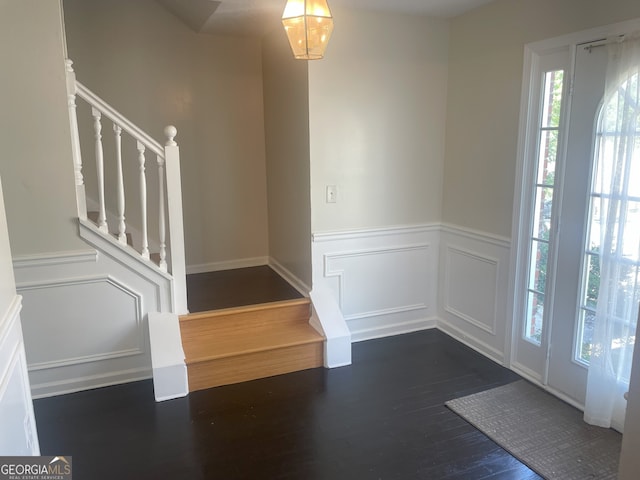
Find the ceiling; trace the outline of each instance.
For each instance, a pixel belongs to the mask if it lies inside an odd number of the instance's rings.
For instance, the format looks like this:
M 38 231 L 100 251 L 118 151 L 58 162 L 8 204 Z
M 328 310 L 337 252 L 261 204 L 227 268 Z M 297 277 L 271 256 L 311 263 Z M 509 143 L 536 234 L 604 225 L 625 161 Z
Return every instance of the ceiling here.
M 155 0 L 173 13 L 196 32 L 220 34 L 251 35 L 262 35 L 273 29 L 274 24 L 280 26 L 280 19 L 286 0 L 224 0 L 220 1 L 206 0 Z M 450 18 L 487 3 L 493 0 L 329 0 L 330 6 L 424 15 L 442 18 Z

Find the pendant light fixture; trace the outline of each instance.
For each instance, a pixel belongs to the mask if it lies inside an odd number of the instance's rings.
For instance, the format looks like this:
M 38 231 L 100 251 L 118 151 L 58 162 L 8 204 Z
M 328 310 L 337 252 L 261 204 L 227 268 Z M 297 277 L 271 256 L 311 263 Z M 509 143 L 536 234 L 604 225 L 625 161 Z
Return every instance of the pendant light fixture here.
M 296 59 L 314 60 L 323 58 L 325 50 L 333 29 L 333 21 L 329 7 L 326 0 L 288 0 L 283 13 L 282 20 L 292 51 Z

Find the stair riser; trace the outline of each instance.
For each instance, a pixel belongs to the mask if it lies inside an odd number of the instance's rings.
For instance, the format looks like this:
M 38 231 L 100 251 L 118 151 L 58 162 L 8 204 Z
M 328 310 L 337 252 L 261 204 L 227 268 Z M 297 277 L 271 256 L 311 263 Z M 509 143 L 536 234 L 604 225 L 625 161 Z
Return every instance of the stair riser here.
M 267 325 L 283 325 L 301 322 L 308 323 L 310 316 L 310 308 L 308 304 L 278 307 L 277 308 L 244 312 L 237 312 L 224 315 L 214 314 L 180 322 L 181 334 L 184 342 L 204 336 L 226 335 L 242 331 L 249 332 L 254 329 L 263 327 Z
M 194 391 L 251 380 L 323 366 L 323 341 L 311 344 L 292 346 L 278 349 L 228 357 L 219 359 L 201 362 L 188 365 L 189 391 Z

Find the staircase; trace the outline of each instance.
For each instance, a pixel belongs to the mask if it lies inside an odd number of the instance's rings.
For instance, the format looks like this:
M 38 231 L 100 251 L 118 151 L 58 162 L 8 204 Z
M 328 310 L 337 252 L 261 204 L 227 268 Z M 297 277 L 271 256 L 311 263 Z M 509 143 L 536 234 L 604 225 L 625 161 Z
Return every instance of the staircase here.
M 76 80 L 71 61 L 67 61 L 67 88 L 80 236 L 96 249 L 154 286 L 164 300 L 149 306 L 147 313 L 155 395 L 158 401 L 183 396 L 192 391 L 322 366 L 325 362 L 325 339 L 310 323 L 312 308 L 307 298 L 188 314 L 179 149 L 174 139 L 177 132 L 173 126 L 165 128 L 166 143 L 162 145 L 134 125 L 104 101 Z M 96 191 L 93 198 L 86 193 L 82 162 L 87 158 L 95 162 Z M 80 126 L 76 104 L 77 99 L 84 101 L 80 110 L 86 111 Z M 147 189 L 148 178 L 155 183 Z M 158 227 L 151 233 L 149 223 Z M 314 324 L 321 331 L 320 323 L 315 320 Z
M 68 104 L 80 236 L 96 248 L 115 258 L 132 270 L 146 272 L 142 275 L 166 280 L 156 286 L 171 300 L 168 312 L 187 313 L 183 220 L 179 149 L 174 139 L 178 131 L 172 125 L 165 128 L 166 143 L 162 145 L 139 128 L 76 79 L 71 60 L 66 60 Z M 95 162 L 96 198 L 90 199 L 86 192 L 83 170 L 88 164 L 87 157 Z M 90 112 L 89 118 L 78 118 L 78 99 L 84 102 L 80 106 Z M 150 217 L 157 226 L 156 233 L 149 231 Z M 148 189 L 149 177 L 156 182 L 157 188 Z M 97 210 L 88 212 L 87 206 L 91 199 Z M 150 252 L 150 244 L 157 246 L 155 255 Z M 132 238 L 131 231 L 137 232 L 136 238 Z
M 180 328 L 188 374 L 189 390 L 193 391 L 323 366 L 324 337 L 309 325 L 311 306 L 308 298 L 224 309 L 180 316 Z

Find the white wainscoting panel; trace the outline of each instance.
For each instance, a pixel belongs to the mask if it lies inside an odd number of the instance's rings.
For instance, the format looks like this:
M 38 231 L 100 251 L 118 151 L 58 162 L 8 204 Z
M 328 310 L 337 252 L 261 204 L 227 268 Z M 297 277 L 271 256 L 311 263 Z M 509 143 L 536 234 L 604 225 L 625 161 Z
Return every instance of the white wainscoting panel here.
M 0 451 L 2 455 L 28 456 L 40 454 L 36 427 L 30 390 L 20 322 L 21 297 L 17 296 L 0 318 L 0 426 Z
M 496 319 L 499 261 L 475 252 L 447 245 L 445 253 L 444 281 L 443 290 L 444 310 L 449 313 L 462 319 L 492 335 L 496 333 Z M 469 292 L 475 292 L 471 296 Z
M 354 341 L 363 340 L 435 327 L 438 269 L 438 227 L 429 225 L 422 225 L 359 231 L 315 234 L 313 240 L 313 283 L 332 292 L 344 316 Z
M 149 312 L 169 311 L 171 303 L 171 281 L 161 274 L 155 274 L 150 268 L 137 270 L 129 257 L 115 248 L 113 252 L 94 251 L 83 256 L 76 252 L 67 256 L 59 254 L 18 259 L 14 263 L 17 291 L 24 297 L 22 319 L 26 356 L 28 364 L 32 393 L 35 398 L 71 392 L 143 379 L 152 377 L 147 316 Z
M 39 305 L 47 305 L 53 315 L 43 318 L 38 322 L 26 322 L 24 330 L 30 341 L 28 348 L 30 371 L 42 370 L 110 359 L 145 354 L 145 338 L 141 307 L 142 298 L 140 294 L 107 275 L 98 275 L 81 278 L 72 278 L 54 282 L 48 281 L 20 285 L 20 292 L 28 297 L 23 316 L 31 318 L 39 315 Z M 66 312 L 62 329 L 60 319 L 54 312 Z M 69 309 L 66 304 L 72 299 L 73 309 Z M 105 321 L 93 321 L 96 316 Z
M 440 244 L 440 260 L 441 264 L 439 314 L 438 327 L 450 335 L 500 363 L 504 363 L 506 358 L 507 308 L 510 244 L 508 239 L 444 224 L 441 231 Z

